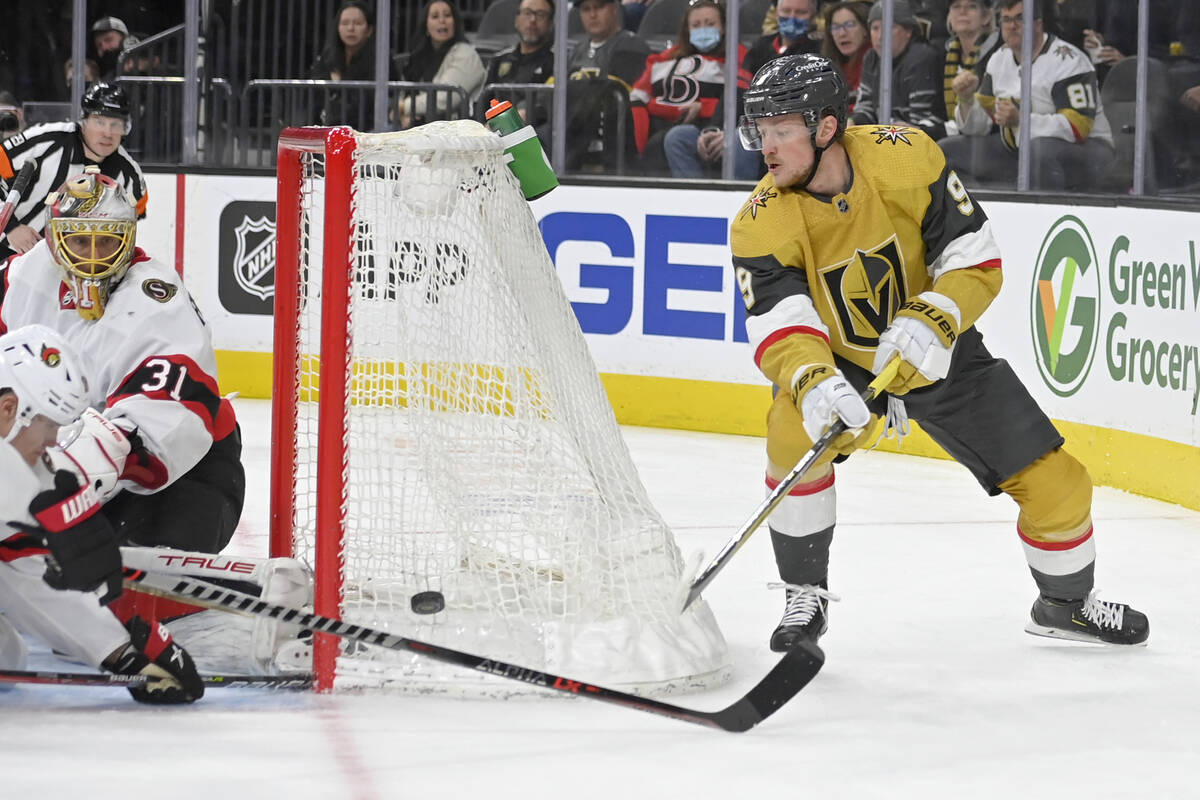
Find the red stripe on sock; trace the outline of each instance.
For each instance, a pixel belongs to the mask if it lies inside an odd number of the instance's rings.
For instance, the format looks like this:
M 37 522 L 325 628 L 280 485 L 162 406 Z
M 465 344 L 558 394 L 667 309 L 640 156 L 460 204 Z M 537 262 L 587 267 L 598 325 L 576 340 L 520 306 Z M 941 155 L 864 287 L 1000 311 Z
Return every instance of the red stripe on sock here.
M 788 492 L 788 496 L 804 496 L 816 494 L 834 485 L 835 473 L 831 471 L 827 477 L 811 483 L 803 483 L 796 486 Z M 766 484 L 769 490 L 773 490 L 782 482 L 768 475 L 766 475 Z
M 1047 551 L 1063 551 L 1072 549 L 1081 545 L 1091 537 L 1093 532 L 1093 527 L 1089 527 L 1085 534 L 1075 539 L 1062 542 L 1047 542 L 1032 539 L 1023 532 L 1018 527 L 1017 532 L 1023 542 L 1034 548 Z

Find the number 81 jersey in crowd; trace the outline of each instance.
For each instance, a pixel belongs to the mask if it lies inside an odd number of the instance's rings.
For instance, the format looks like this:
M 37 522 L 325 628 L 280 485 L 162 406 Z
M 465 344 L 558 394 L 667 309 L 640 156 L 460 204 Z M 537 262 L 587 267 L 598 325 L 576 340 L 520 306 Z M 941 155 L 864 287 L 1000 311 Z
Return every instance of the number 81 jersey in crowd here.
M 0 272 L 0 333 L 36 322 L 58 330 L 83 358 L 88 368 L 90 403 L 114 422 L 123 420 L 136 429 L 154 463 L 153 469 L 138 471 L 135 483 L 124 488 L 143 493 L 163 488 L 195 466 L 215 443 L 234 433 L 236 421 L 232 405 L 220 395 L 210 331 L 179 276 L 171 269 L 136 247 L 127 274 L 113 289 L 100 319 L 84 320 L 76 310 L 74 298 L 43 239 L 25 255 L 12 257 Z
M 849 187 L 831 198 L 775 186 L 773 175 L 766 175 L 733 219 L 731 245 L 737 285 L 747 306 L 747 331 L 759 366 L 776 385 L 789 386 L 792 374 L 773 374 L 787 364 L 825 363 L 825 342 L 833 353 L 870 371 L 880 338 L 905 300 L 931 288 L 936 280 L 950 271 L 981 268 L 998 275 L 1001 257 L 986 216 L 974 202 L 933 141 L 916 128 L 886 125 L 867 125 L 848 128 L 840 139 L 852 167 Z M 964 329 L 981 313 L 993 296 L 989 289 L 970 304 L 957 297 L 964 312 Z M 836 150 L 823 154 L 825 159 L 842 157 Z

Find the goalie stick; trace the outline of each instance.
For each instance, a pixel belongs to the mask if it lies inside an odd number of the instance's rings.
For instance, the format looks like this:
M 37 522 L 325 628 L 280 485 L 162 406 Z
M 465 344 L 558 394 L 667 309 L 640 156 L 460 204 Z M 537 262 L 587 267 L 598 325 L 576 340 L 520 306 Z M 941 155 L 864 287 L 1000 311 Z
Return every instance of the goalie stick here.
M 0 233 L 5 229 L 16 207 L 20 203 L 32 180 L 35 169 L 35 162 L 29 161 L 24 164 L 15 176 L 4 203 L 0 210 Z
M 692 604 L 784 498 L 813 466 L 829 447 L 834 439 L 848 429 L 845 422 L 838 417 L 785 477 L 756 508 L 751 517 L 726 543 L 712 560 L 699 574 L 690 586 L 681 611 L 685 610 Z M 893 359 L 869 385 L 861 396 L 864 402 L 870 402 L 895 378 L 902 360 L 898 357 Z
M 296 624 L 304 628 L 389 649 L 412 652 L 440 661 L 555 691 L 576 695 L 701 725 L 737 732 L 749 730 L 779 709 L 815 677 L 824 663 L 824 653 L 816 644 L 803 643 L 788 651 L 767 675 L 743 697 L 724 709 L 710 712 L 691 709 L 484 657 L 348 623 L 296 609 L 267 603 L 255 597 L 184 576 L 172 576 L 127 569 L 125 573 L 126 585 L 141 591 L 202 606 L 252 616 L 265 616 Z
M 146 675 L 122 675 L 103 673 L 84 673 L 45 671 L 0 670 L 0 683 L 20 683 L 83 686 L 115 686 L 126 687 L 143 685 L 149 680 Z M 312 685 L 312 676 L 308 674 L 277 676 L 237 675 L 201 675 L 205 687 L 267 688 L 274 689 L 310 689 Z

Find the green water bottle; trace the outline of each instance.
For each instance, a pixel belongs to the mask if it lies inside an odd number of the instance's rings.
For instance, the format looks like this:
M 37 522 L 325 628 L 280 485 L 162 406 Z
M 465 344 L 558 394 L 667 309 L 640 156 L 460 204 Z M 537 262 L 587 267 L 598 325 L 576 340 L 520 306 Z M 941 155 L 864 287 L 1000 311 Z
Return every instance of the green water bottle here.
M 485 115 L 487 125 L 499 135 L 504 147 L 509 167 L 516 177 L 527 200 L 539 198 L 558 186 L 557 178 L 532 127 L 524 122 L 511 102 L 493 99 Z

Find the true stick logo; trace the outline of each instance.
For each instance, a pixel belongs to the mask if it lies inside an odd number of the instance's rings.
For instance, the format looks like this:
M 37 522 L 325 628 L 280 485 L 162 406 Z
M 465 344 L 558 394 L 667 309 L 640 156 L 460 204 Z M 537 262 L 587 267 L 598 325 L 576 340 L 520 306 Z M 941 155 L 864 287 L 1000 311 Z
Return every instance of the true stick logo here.
M 1085 225 L 1075 216 L 1064 216 L 1056 222 L 1044 239 L 1036 261 L 1035 274 L 1031 295 L 1031 325 L 1037 364 L 1044 381 L 1051 390 L 1062 397 L 1074 394 L 1085 380 L 1094 360 L 1100 325 L 1100 267 L 1093 242 Z

